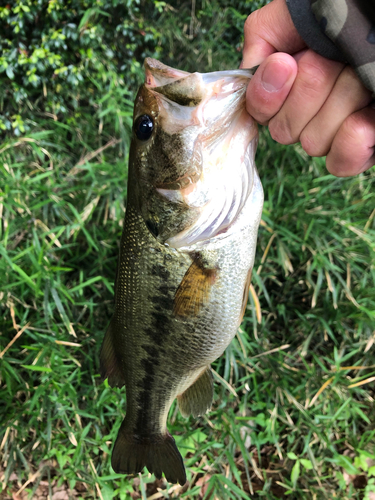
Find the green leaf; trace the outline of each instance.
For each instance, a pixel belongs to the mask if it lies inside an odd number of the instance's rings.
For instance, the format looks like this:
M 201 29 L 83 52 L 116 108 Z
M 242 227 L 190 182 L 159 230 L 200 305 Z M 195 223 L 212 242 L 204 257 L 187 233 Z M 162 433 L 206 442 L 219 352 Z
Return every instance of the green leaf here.
M 334 463 L 343 468 L 348 474 L 355 475 L 360 473 L 360 471 L 350 460 L 347 456 L 343 455 L 337 455 L 332 459 L 327 458 L 326 460 Z
M 102 277 L 100 276 L 96 276 L 74 287 L 69 290 L 71 292 L 75 292 L 84 288 L 98 281 L 102 280 Z
M 307 459 L 300 459 L 301 464 L 307 469 L 309 470 L 313 469 L 313 465 L 311 461 Z
M 232 491 L 238 495 L 242 498 L 248 500 L 248 495 L 236 485 L 223 475 L 218 476 L 219 480 L 228 486 L 229 491 Z
M 370 420 L 358 406 L 354 406 L 354 410 L 366 423 L 370 424 L 371 422 Z
M 13 262 L 12 267 L 20 276 L 34 291 L 39 292 L 37 286 L 31 279 L 23 270 L 23 269 L 16 264 L 14 264 Z
M 54 299 L 57 308 L 59 312 L 65 326 L 69 333 L 71 334 L 73 333 L 73 329 L 68 317 L 65 311 L 64 307 L 56 290 L 54 287 L 51 287 L 51 293 Z
M 367 462 L 367 458 L 365 455 L 361 454 L 359 456 L 355 457 L 354 461 L 354 465 L 359 468 L 366 472 L 368 470 L 369 466 Z
M 294 465 L 292 469 L 291 476 L 291 480 L 293 484 L 293 487 L 295 487 L 300 474 L 300 462 L 301 461 L 297 460 Z
M 21 365 L 23 368 L 28 369 L 32 371 L 45 372 L 52 372 L 52 369 L 48 367 L 33 365 Z
M 294 460 L 298 460 L 298 458 L 295 453 L 292 452 L 288 452 L 287 455 L 289 459 Z

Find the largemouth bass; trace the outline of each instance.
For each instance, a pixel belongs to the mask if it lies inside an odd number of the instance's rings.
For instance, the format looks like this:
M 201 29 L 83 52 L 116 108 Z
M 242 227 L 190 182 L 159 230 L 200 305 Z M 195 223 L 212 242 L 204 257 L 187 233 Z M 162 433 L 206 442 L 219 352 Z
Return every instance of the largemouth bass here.
M 111 386 L 126 386 L 127 408 L 112 454 L 112 465 L 115 472 L 130 474 L 141 472 L 144 466 L 158 478 L 164 473 L 168 482 L 185 484 L 186 475 L 182 458 L 166 425 L 169 408 L 176 397 L 182 416 L 200 416 L 210 409 L 213 397 L 213 383 L 210 364 L 222 354 L 233 338 L 242 320 L 247 301 L 263 201 L 263 190 L 254 162 L 254 158 L 258 137 L 256 125 L 245 109 L 245 93 L 251 70 L 224 71 L 202 74 L 179 71 L 152 59 L 145 59 L 146 82 L 139 90 L 135 101 L 132 142 L 130 151 L 127 205 L 115 289 L 115 311 L 104 340 L 101 352 L 101 371 Z

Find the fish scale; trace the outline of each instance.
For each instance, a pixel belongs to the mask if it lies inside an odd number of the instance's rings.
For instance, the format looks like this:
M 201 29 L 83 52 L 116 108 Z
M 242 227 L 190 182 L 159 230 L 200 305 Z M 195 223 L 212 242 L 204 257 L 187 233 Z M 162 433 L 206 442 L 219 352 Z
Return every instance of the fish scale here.
M 191 80 L 198 88 L 181 82 L 190 75 L 168 67 L 148 58 L 145 63 L 147 84 L 141 87 L 135 102 L 133 138 L 130 153 L 127 204 L 115 290 L 115 311 L 104 340 L 101 353 L 101 372 L 111 386 L 126 386 L 127 408 L 112 454 L 112 466 L 116 472 L 130 474 L 140 472 L 145 466 L 159 478 L 164 474 L 168 481 L 184 484 L 186 480 L 184 465 L 173 438 L 167 430 L 167 414 L 176 397 L 183 416 L 204 414 L 212 405 L 213 385 L 210 364 L 222 354 L 233 338 L 241 321 L 248 294 L 249 281 L 254 260 L 257 234 L 263 202 L 263 192 L 253 159 L 257 140 L 256 127 L 244 111 L 244 95 L 250 71 L 221 72 L 202 75 L 196 72 Z M 239 127 L 220 126 L 220 115 L 204 114 L 209 99 L 219 99 L 221 90 L 227 104 L 224 122 L 228 125 L 232 113 L 234 122 Z M 211 186 L 215 181 L 215 168 L 228 174 L 228 186 Z M 164 128 L 175 137 L 176 151 L 166 147 Z M 216 156 L 215 164 L 210 165 L 210 153 L 205 152 L 204 137 L 209 137 L 207 148 Z M 227 195 L 235 197 L 237 209 L 221 213 L 234 205 L 222 198 Z M 192 180 L 190 157 L 199 176 Z M 231 173 L 240 176 L 242 183 L 236 178 L 231 179 Z M 210 222 L 205 221 L 205 211 L 210 214 Z M 210 126 L 218 138 L 210 136 Z M 167 154 L 168 162 L 159 162 Z M 188 88 L 189 100 L 183 96 Z M 182 201 L 178 198 L 180 191 L 183 195 Z

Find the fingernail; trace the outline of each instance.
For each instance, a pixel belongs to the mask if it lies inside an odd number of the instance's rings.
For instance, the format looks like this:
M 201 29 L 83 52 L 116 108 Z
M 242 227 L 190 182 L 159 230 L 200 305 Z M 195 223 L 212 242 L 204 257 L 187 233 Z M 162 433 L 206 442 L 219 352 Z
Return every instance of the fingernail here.
M 278 62 L 275 66 L 275 61 L 267 63 L 263 71 L 262 78 L 262 85 L 264 89 L 268 92 L 276 92 L 281 90 L 288 80 L 290 76 L 291 72 L 291 68 L 284 64 Z

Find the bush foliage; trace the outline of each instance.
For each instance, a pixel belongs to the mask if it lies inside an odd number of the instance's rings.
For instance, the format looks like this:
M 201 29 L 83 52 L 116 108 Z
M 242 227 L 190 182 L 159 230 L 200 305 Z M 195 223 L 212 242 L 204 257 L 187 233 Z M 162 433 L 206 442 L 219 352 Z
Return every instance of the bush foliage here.
M 178 0 L 172 4 L 156 0 L 99 0 L 95 1 L 71 0 L 18 0 L 0 7 L 0 18 L 2 25 L 2 36 L 0 40 L 0 76 L 1 92 L 0 128 L 5 131 L 12 131 L 17 136 L 38 126 L 41 116 L 55 117 L 59 120 L 78 120 L 83 108 L 100 108 L 104 99 L 113 94 L 121 101 L 121 94 L 133 92 L 142 79 L 142 61 L 147 56 L 161 58 L 165 62 L 194 71 L 199 70 L 208 71 L 212 68 L 222 69 L 239 65 L 243 24 L 247 13 L 263 2 L 236 2 L 229 8 L 226 1 L 203 2 L 199 7 L 193 8 L 190 2 Z

